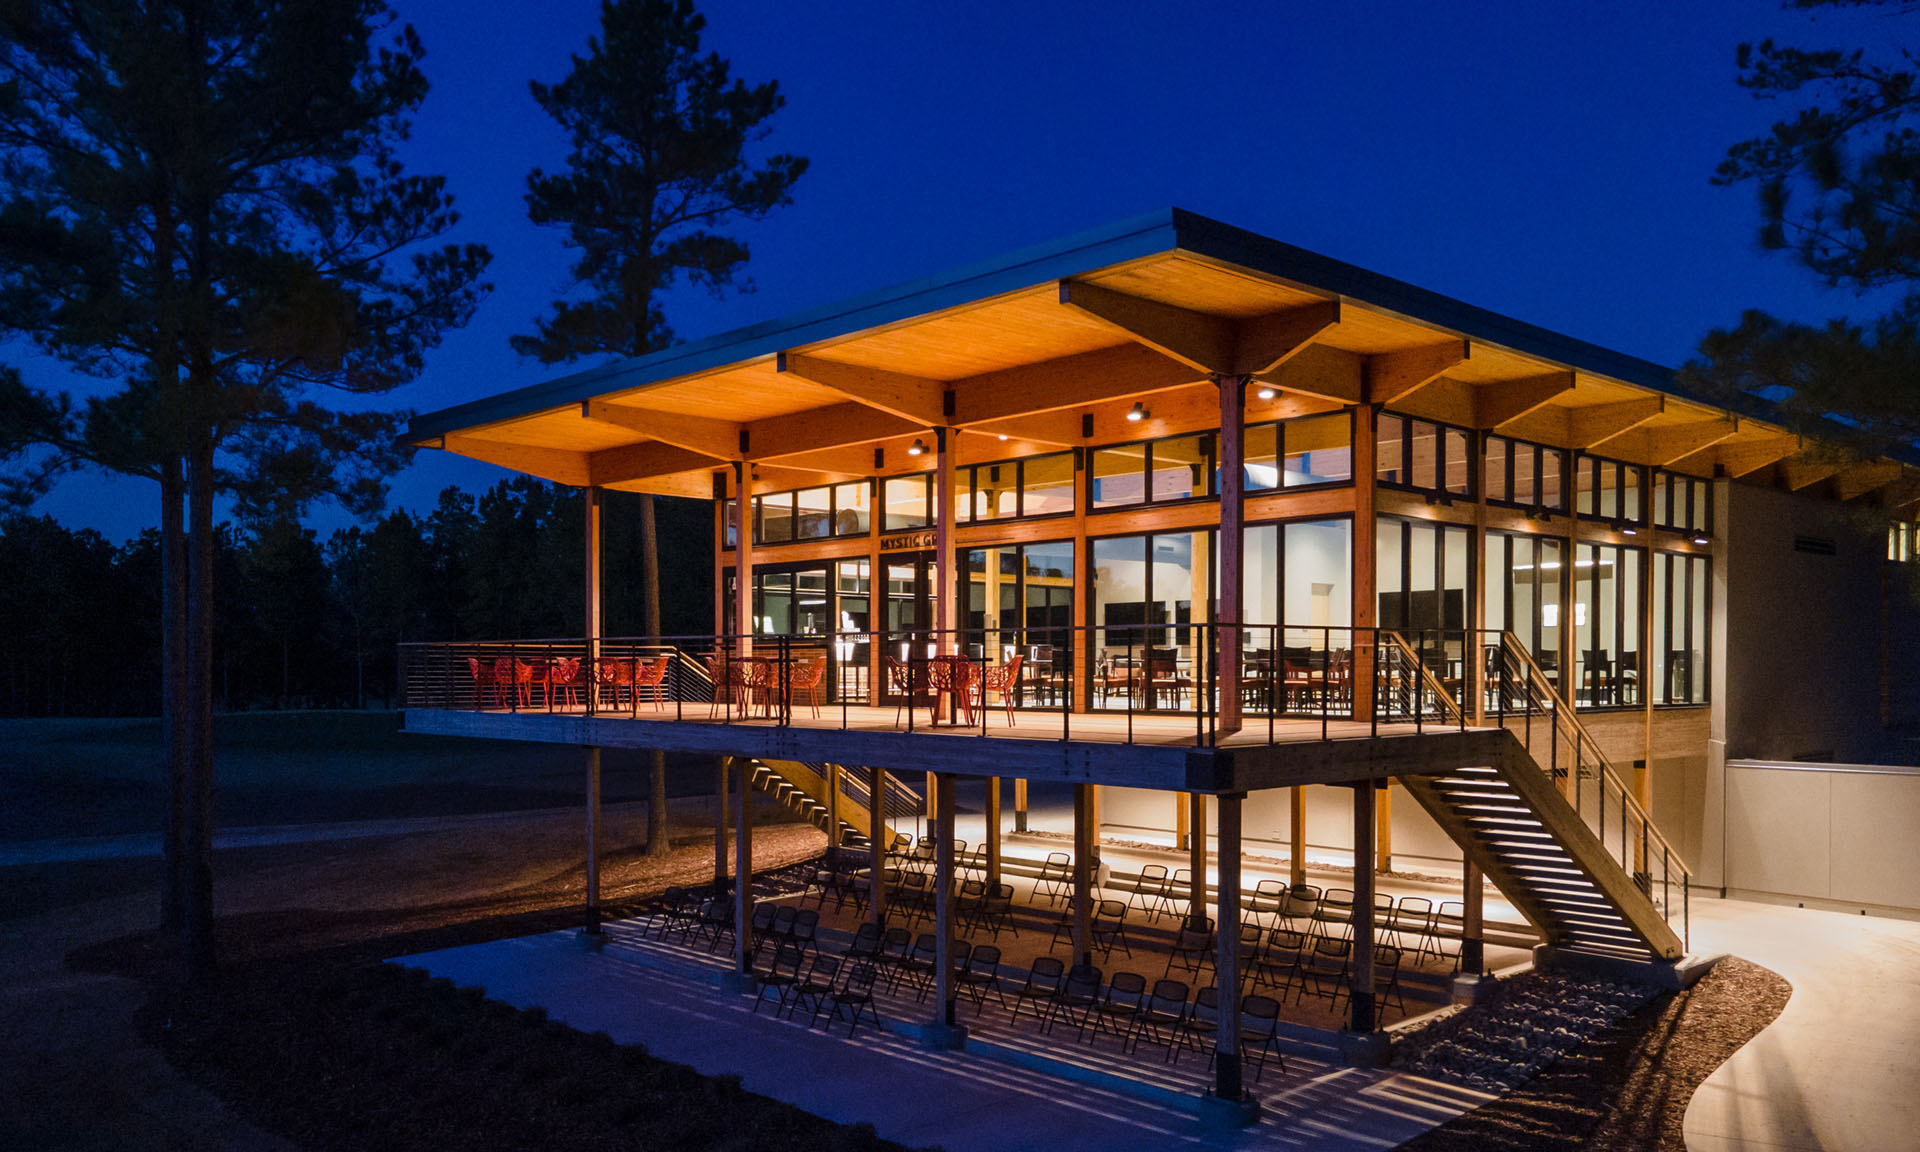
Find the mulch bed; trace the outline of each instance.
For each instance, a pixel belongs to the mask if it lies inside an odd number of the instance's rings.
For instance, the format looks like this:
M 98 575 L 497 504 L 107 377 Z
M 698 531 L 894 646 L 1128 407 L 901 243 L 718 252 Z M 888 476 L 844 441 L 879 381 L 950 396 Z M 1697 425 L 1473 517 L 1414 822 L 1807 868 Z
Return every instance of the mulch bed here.
M 1688 991 L 1661 996 L 1540 1072 L 1516 1091 L 1400 1146 L 1399 1152 L 1533 1152 L 1537 1150 L 1597 1150 L 1601 1152 L 1685 1152 L 1682 1126 L 1687 1104 L 1697 1087 L 1730 1056 L 1777 1017 L 1791 995 L 1790 985 L 1775 973 L 1739 958 L 1726 958 Z

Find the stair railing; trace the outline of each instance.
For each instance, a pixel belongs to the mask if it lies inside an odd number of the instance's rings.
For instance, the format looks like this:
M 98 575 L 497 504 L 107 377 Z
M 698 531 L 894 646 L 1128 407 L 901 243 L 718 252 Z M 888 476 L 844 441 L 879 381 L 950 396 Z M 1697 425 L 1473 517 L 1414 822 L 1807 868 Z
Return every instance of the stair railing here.
M 1374 688 L 1376 720 L 1383 715 L 1389 719 L 1410 717 L 1419 731 L 1430 718 L 1442 724 L 1452 723 L 1464 727 L 1467 719 L 1462 705 L 1447 690 L 1443 681 L 1425 659 L 1425 637 L 1417 647 L 1398 631 L 1379 629 L 1374 650 Z M 1433 704 L 1431 718 L 1428 707 L 1429 697 Z M 1388 705 L 1384 712 L 1380 706 L 1383 701 Z
M 1508 702 L 1519 697 L 1524 725 L 1522 741 L 1537 767 L 1540 762 L 1532 747 L 1532 720 L 1537 711 L 1549 719 L 1551 740 L 1546 772 L 1618 864 L 1634 878 L 1636 885 L 1671 925 L 1674 920 L 1673 886 L 1679 886 L 1680 936 L 1687 942 L 1690 923 L 1690 870 L 1619 775 L 1554 682 L 1548 678 L 1526 646 L 1512 632 L 1501 632 L 1496 666 L 1488 669 L 1485 690 L 1494 704 L 1494 716 L 1501 727 L 1508 727 L 1514 716 Z M 1560 748 L 1564 739 L 1572 762 L 1562 765 Z M 1593 781 L 1593 796 L 1589 799 L 1586 781 Z

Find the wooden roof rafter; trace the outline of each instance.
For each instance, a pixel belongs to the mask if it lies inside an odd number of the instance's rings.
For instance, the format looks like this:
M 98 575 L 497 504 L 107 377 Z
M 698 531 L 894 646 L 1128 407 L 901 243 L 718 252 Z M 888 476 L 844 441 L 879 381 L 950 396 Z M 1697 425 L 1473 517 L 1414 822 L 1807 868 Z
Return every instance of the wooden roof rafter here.
M 1108 325 L 1123 335 L 1203 374 L 1256 375 L 1272 371 L 1339 322 L 1341 306 L 1336 298 L 1243 319 L 1215 315 L 1123 293 L 1088 281 L 1065 279 L 1058 283 L 1059 302 Z
M 1632 463 L 1669 468 L 1680 461 L 1732 438 L 1740 431 L 1737 417 L 1723 416 L 1719 418 L 1662 425 L 1645 425 L 1609 440 L 1605 449 L 1609 454 Z

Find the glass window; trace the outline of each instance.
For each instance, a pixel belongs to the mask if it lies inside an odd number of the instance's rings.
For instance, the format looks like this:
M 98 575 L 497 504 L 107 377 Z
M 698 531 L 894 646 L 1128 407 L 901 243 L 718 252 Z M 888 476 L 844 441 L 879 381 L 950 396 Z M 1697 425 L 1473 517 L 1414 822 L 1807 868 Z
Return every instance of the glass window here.
M 1284 484 L 1288 487 L 1351 481 L 1352 476 L 1351 442 L 1352 436 L 1352 417 L 1347 411 L 1291 420 L 1280 427 L 1285 454 Z
M 892 532 L 924 527 L 931 523 L 931 504 L 932 477 L 926 473 L 906 476 L 889 477 L 884 481 L 883 496 L 883 531 Z
M 1243 455 L 1243 489 L 1248 492 L 1270 490 L 1281 485 L 1279 453 L 1280 425 L 1272 423 L 1247 426 L 1244 432 Z
M 1564 511 L 1566 507 L 1563 483 L 1564 453 L 1559 449 L 1542 447 L 1539 454 L 1538 477 L 1538 503 L 1540 507 L 1551 510 Z
M 1405 485 L 1410 482 L 1405 459 L 1407 421 L 1396 415 L 1381 412 L 1376 420 L 1376 479 L 1379 483 Z
M 1505 533 L 1488 533 L 1486 545 L 1486 608 L 1487 628 L 1512 632 L 1532 655 L 1539 668 L 1555 685 L 1558 681 L 1561 611 L 1560 589 L 1563 541 Z
M 1075 470 L 1073 452 L 1064 452 L 1027 458 L 1020 463 L 1022 472 L 1020 514 L 1029 517 L 1072 513 L 1074 509 Z
M 759 513 L 758 541 L 766 543 L 781 543 L 794 539 L 794 515 L 793 492 L 755 497 L 755 503 Z
M 1428 421 L 1409 421 L 1409 431 L 1411 467 L 1409 484 L 1416 489 L 1437 490 L 1439 486 L 1439 468 L 1441 456 L 1440 427 Z
M 1208 478 L 1211 472 L 1211 435 L 1179 437 L 1152 442 L 1150 461 L 1152 472 L 1149 500 L 1156 502 L 1181 500 L 1208 495 Z
M 1095 708 L 1143 707 L 1150 709 L 1185 709 L 1194 706 L 1194 664 L 1198 635 L 1185 625 L 1204 618 L 1211 594 L 1210 533 L 1167 533 L 1096 540 L 1091 542 L 1095 673 L 1092 696 Z
M 1093 450 L 1092 456 L 1092 507 L 1099 510 L 1142 503 L 1146 500 L 1146 463 L 1147 445 L 1142 443 L 1121 445 Z
M 1669 704 L 1695 704 L 1707 701 L 1707 683 L 1710 559 L 1706 556 L 1663 553 L 1654 554 L 1653 619 L 1654 637 L 1652 686 L 1655 702 Z
M 1576 566 L 1574 592 L 1575 664 L 1574 698 L 1580 706 L 1601 707 L 1633 705 L 1641 700 L 1640 587 L 1641 550 L 1611 545 L 1582 544 L 1575 547 Z
M 1508 467 L 1509 455 L 1508 448 L 1510 442 L 1503 437 L 1489 436 L 1486 441 L 1484 488 L 1486 499 L 1493 502 L 1507 502 L 1509 498 Z
M 871 486 L 866 480 L 835 485 L 834 492 L 835 520 L 835 536 L 867 535 L 870 531 L 871 517 Z
M 727 499 L 724 504 L 723 523 L 724 546 L 727 550 L 737 548 L 739 539 L 738 520 L 739 502 L 735 499 Z
M 829 486 L 799 490 L 795 494 L 796 509 L 794 538 L 799 539 L 825 538 L 832 535 L 833 522 L 832 511 L 832 490 Z
M 1444 428 L 1444 488 L 1450 494 L 1467 496 L 1472 494 L 1471 438 L 1466 431 L 1455 428 Z

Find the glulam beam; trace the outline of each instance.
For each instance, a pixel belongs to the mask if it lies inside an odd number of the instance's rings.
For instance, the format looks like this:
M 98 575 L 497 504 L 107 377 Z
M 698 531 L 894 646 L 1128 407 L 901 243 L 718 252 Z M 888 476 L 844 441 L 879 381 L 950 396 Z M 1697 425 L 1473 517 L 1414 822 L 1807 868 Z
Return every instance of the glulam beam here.
M 800 353 L 782 352 L 777 357 L 776 370 L 829 389 L 865 405 L 885 411 L 928 428 L 946 422 L 945 395 L 947 386 L 944 382 L 881 369 L 855 365 Z
M 1366 356 L 1364 362 L 1365 395 L 1369 403 L 1390 405 L 1432 382 L 1470 358 L 1469 341 L 1456 339 L 1418 347 Z

